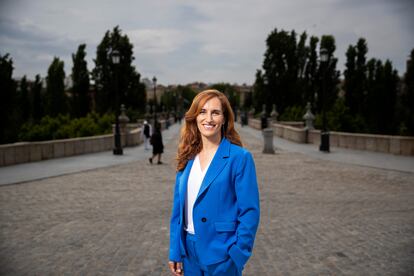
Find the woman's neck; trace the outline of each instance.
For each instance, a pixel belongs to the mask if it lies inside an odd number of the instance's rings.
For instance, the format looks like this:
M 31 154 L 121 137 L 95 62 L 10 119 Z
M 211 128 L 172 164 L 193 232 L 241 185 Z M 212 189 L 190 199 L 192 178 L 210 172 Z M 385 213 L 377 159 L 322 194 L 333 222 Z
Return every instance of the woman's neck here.
M 202 148 L 201 152 L 205 152 L 203 153 L 210 152 L 215 152 L 219 146 L 221 141 L 221 135 L 213 138 L 202 137 Z

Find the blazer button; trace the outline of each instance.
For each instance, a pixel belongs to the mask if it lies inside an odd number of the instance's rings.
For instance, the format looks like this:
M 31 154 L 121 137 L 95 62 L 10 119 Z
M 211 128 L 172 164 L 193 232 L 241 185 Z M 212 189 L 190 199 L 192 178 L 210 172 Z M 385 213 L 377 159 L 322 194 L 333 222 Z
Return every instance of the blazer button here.
M 202 222 L 206 222 L 207 220 L 204 216 L 201 220 Z

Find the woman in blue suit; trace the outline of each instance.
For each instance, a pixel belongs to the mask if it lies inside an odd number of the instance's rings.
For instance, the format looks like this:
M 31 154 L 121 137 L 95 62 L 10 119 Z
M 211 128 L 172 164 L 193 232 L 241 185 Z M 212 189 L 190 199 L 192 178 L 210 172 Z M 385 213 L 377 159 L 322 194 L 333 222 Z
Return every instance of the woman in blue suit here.
M 182 129 L 177 158 L 178 162 L 172 212 L 170 226 L 170 237 L 169 266 L 172 273 L 177 276 L 184 274 L 188 276 L 209 275 L 241 275 L 244 266 L 251 255 L 260 215 L 259 198 L 255 167 L 251 153 L 242 147 L 240 137 L 234 128 L 234 116 L 229 102 L 224 94 L 216 90 L 207 90 L 200 93 L 195 97 L 189 110 L 185 115 L 185 124 Z

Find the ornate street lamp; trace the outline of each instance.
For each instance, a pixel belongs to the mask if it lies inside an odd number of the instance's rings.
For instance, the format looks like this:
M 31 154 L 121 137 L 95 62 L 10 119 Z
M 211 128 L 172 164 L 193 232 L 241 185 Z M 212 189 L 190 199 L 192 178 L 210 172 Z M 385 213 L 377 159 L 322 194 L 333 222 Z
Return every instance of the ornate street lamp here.
M 157 107 L 156 92 L 156 86 L 157 78 L 154 76 L 152 80 L 154 85 L 154 102 L 153 117 L 154 123 L 153 121 L 154 132 L 155 130 L 157 117 L 156 114 Z
M 120 61 L 120 54 L 118 50 L 112 50 L 111 54 L 112 64 L 114 65 L 115 69 L 115 84 L 116 92 L 115 90 L 116 106 L 116 114 L 115 131 L 114 142 L 115 146 L 113 150 L 113 154 L 116 155 L 122 155 L 123 151 L 121 143 L 120 131 L 119 122 L 119 95 L 118 74 L 118 68 Z
M 320 151 L 327 152 L 327 154 L 330 150 L 329 132 L 327 128 L 326 115 L 326 97 L 327 99 L 326 90 L 326 75 L 328 67 L 328 60 L 329 58 L 327 49 L 323 48 L 320 51 L 320 60 L 323 72 L 322 85 L 322 93 L 321 97 L 322 103 L 322 125 L 321 136 Z

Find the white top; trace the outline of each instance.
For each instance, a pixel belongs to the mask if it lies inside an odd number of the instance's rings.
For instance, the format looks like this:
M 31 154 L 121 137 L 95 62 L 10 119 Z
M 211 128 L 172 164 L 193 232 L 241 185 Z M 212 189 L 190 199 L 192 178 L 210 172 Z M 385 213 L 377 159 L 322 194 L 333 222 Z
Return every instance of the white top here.
M 193 221 L 193 208 L 202 183 L 206 172 L 207 172 L 210 162 L 203 171 L 202 171 L 199 159 L 199 155 L 197 155 L 193 163 L 189 176 L 187 186 L 187 193 L 185 203 L 185 230 L 191 234 L 195 234 L 195 231 Z

